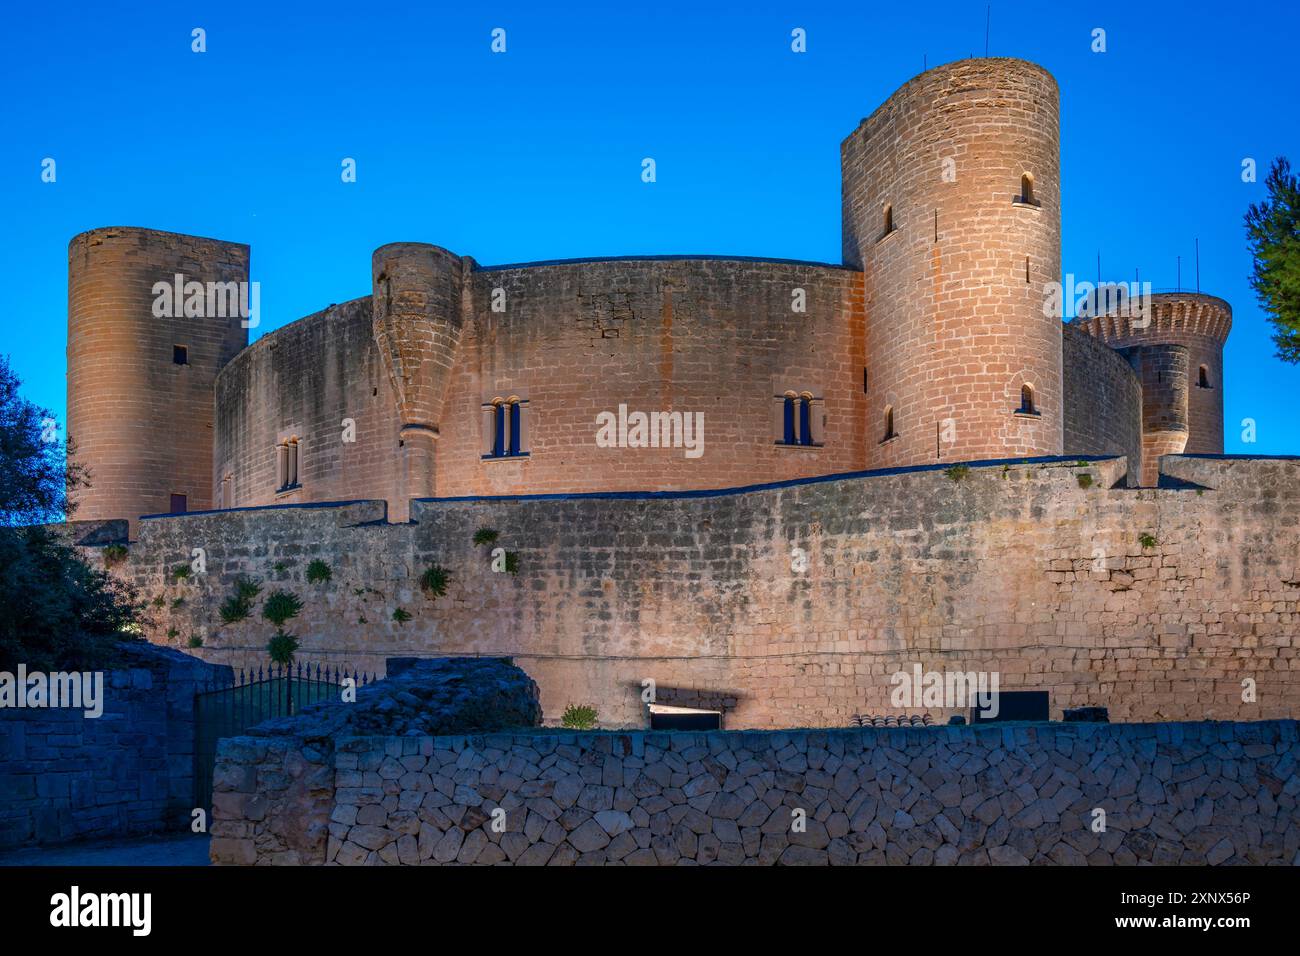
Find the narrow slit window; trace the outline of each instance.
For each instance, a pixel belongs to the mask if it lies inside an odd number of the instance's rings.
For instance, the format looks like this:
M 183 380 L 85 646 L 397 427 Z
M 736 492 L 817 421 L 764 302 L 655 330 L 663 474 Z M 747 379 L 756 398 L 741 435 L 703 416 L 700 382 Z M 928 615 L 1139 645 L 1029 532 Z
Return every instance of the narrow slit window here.
M 1019 413 L 1024 414 L 1033 415 L 1037 414 L 1034 391 L 1031 385 L 1026 384 L 1021 386 L 1021 395 Z
M 811 423 L 812 419 L 812 400 L 808 395 L 800 398 L 799 421 L 799 444 L 807 446 L 813 444 L 813 440 Z
M 521 407 L 519 401 L 511 401 L 509 405 L 509 437 L 508 454 L 517 457 L 520 453 L 521 415 Z
M 177 365 L 188 365 L 188 347 L 183 345 L 173 345 L 173 363 Z
M 494 425 L 492 451 L 492 457 L 502 457 L 505 453 L 506 411 L 505 402 L 499 401 L 494 403 L 493 418 Z
M 892 204 L 885 204 L 883 212 L 883 225 L 882 238 L 890 234 L 894 229 L 894 224 L 892 208 Z
M 894 413 L 893 406 L 887 406 L 885 410 L 884 421 L 884 435 L 882 439 L 882 443 L 891 440 L 898 436 L 895 430 Z
M 1024 173 L 1021 178 L 1021 188 L 1019 198 L 1019 202 L 1023 204 L 1031 205 L 1035 204 L 1033 188 L 1033 176 L 1028 173 Z
M 795 397 L 787 394 L 784 398 L 783 411 L 783 443 L 789 445 L 795 444 L 796 437 L 795 420 Z
M 1201 388 L 1210 388 L 1209 373 L 1207 365 L 1202 365 L 1199 367 L 1198 378 L 1198 386 Z

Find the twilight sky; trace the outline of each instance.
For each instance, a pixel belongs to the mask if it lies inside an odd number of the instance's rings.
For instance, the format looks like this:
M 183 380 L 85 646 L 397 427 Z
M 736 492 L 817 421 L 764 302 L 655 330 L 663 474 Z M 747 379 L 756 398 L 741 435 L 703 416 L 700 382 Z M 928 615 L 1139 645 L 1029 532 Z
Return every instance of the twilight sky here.
M 9 10 L 0 56 L 6 110 L 0 128 L 0 198 L 9 237 L 0 272 L 11 305 L 0 352 L 9 354 L 30 398 L 64 416 L 67 245 L 73 234 L 102 225 L 137 225 L 251 244 L 253 278 L 261 283 L 262 333 L 330 304 L 369 293 L 370 251 L 387 241 L 428 241 L 491 264 L 569 257 L 693 253 L 840 261 L 839 142 L 921 66 L 984 54 L 986 3 L 856 3 L 440 4 L 323 3 L 246 3 L 26 5 Z M 1300 9 L 1294 3 L 992 3 L 988 53 L 1033 59 L 1055 74 L 1062 93 L 1063 271 L 1093 281 L 1100 252 L 1103 280 L 1130 280 L 1136 267 L 1157 289 L 1174 288 L 1181 255 L 1183 288 L 1195 288 L 1194 241 L 1200 242 L 1200 288 L 1230 301 L 1235 322 L 1226 350 L 1226 450 L 1231 453 L 1300 453 L 1300 370 L 1275 359 L 1267 323 L 1250 290 L 1242 214 L 1263 196 L 1268 164 L 1281 153 L 1300 166 L 1300 116 L 1293 73 L 1300 44 Z M 1257 421 L 1257 442 L 1241 443 L 1241 419 Z M 194 27 L 206 29 L 207 53 L 190 52 Z M 356 159 L 357 183 L 340 181 L 343 158 Z M 791 53 L 791 30 L 807 32 L 807 53 Z M 644 157 L 657 161 L 657 183 L 640 181 Z M 491 31 L 506 30 L 506 54 L 491 53 Z M 40 181 L 44 158 L 56 160 L 57 182 Z M 1258 182 L 1242 182 L 1242 162 L 1258 163 Z M 1097 28 L 1106 30 L 1106 53 L 1091 51 Z

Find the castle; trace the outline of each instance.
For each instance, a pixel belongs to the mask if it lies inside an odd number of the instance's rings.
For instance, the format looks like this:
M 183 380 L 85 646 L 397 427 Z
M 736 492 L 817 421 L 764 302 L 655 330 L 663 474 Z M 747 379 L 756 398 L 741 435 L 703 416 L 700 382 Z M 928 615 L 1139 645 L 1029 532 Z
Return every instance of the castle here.
M 597 704 L 604 726 L 655 726 L 655 707 L 710 714 L 729 727 L 845 726 L 855 714 L 892 712 L 891 676 L 916 670 L 1000 674 L 1001 692 L 1043 695 L 1052 713 L 1092 704 L 1134 720 L 1287 717 L 1299 708 L 1300 527 L 1277 518 L 1300 508 L 1300 460 L 1223 457 L 1223 348 L 1232 314 L 1222 299 L 1188 292 L 1092 299 L 1073 322 L 1063 322 L 1057 85 L 1044 69 L 1021 60 L 988 58 L 942 65 L 908 81 L 843 142 L 843 264 L 707 256 L 619 258 L 486 266 L 433 245 L 398 242 L 373 252 L 371 291 L 247 342 L 253 311 L 247 246 L 140 229 L 97 229 L 72 239 L 69 263 L 69 434 L 93 484 L 79 494 L 82 545 L 129 541 L 130 557 L 114 569 L 152 601 L 146 636 L 242 667 L 266 661 L 267 625 L 257 617 L 233 620 L 222 609 L 248 580 L 301 597 L 302 657 L 380 670 L 389 656 L 510 655 L 538 682 L 548 720 L 573 703 Z M 486 560 L 483 530 L 514 560 L 508 574 Z M 205 573 L 174 574 L 198 553 Z M 305 574 L 308 563 L 326 565 L 326 581 Z M 436 570 L 445 591 L 420 586 Z
M 1223 452 L 1222 347 L 1232 321 L 1229 305 L 1213 296 L 1185 293 L 1149 296 L 1139 317 L 1105 308 L 1067 325 L 1047 303 L 1060 275 L 1059 113 L 1057 84 L 1043 68 L 1015 59 L 972 59 L 932 69 L 906 83 L 843 141 L 843 264 L 699 256 L 631 257 L 488 266 L 433 245 L 395 242 L 374 251 L 370 293 L 293 322 L 248 344 L 247 314 L 211 291 L 248 288 L 249 248 L 239 244 L 135 228 L 99 228 L 74 237 L 69 248 L 68 432 L 94 479 L 80 495 L 80 519 L 152 514 L 370 498 L 387 499 L 390 520 L 407 520 L 410 499 L 514 494 L 709 489 L 870 469 L 1036 456 L 1125 454 L 1132 484 L 1154 485 L 1160 454 Z M 698 449 L 683 455 L 681 427 L 699 421 Z M 601 422 L 621 412 L 617 441 L 598 441 Z

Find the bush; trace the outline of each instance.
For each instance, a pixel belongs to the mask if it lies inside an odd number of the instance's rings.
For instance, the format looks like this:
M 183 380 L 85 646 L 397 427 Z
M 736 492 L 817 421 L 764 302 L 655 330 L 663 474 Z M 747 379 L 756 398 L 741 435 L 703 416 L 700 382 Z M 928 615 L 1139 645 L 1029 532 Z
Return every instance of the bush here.
M 294 595 L 289 592 L 280 590 L 270 594 L 263 605 L 262 617 L 282 629 L 285 622 L 297 616 L 303 606 L 302 602 Z
M 959 482 L 969 477 L 970 469 L 968 465 L 952 465 L 943 472 L 951 480 L 955 482 Z
M 495 543 L 498 538 L 498 532 L 494 529 L 484 527 L 477 530 L 473 537 L 473 542 L 475 546 L 489 545 Z
M 1093 485 L 1093 478 L 1091 474 L 1087 473 L 1078 473 L 1077 478 L 1078 484 L 1080 488 L 1085 490 L 1089 488 Z
M 1138 539 L 1141 546 L 1144 550 L 1155 547 L 1158 543 L 1156 538 L 1149 533 L 1145 532 L 1140 534 Z
M 441 566 L 435 564 L 426 569 L 421 578 L 421 588 L 432 598 L 442 597 L 446 593 L 451 572 Z
M 123 563 L 128 558 L 128 550 L 125 545 L 117 544 L 112 544 L 105 547 L 103 554 L 103 561 L 106 568 L 110 568 L 115 567 Z
M 191 635 L 186 643 L 189 648 L 198 648 L 203 646 L 203 638 L 198 635 Z
M 175 567 L 172 572 L 172 576 L 176 581 L 187 579 L 191 576 L 192 570 L 191 566 L 187 563 Z
M 0 527 L 0 669 L 12 672 L 23 662 L 29 671 L 98 670 L 116 662 L 120 642 L 136 639 L 140 616 L 145 610 L 134 588 L 91 566 L 54 531 L 37 526 L 25 528 Z
M 505 557 L 505 570 L 514 575 L 517 575 L 519 571 L 519 552 L 507 551 Z
M 329 564 L 320 559 L 314 559 L 309 564 L 306 573 L 306 578 L 308 583 L 330 582 L 332 576 L 332 570 Z
M 392 614 L 392 619 L 399 624 L 404 623 L 412 619 L 412 615 L 401 607 L 397 607 Z
M 240 578 L 235 585 L 235 594 L 228 598 L 219 608 L 219 613 L 223 622 L 229 624 L 245 620 L 251 612 L 253 602 L 260 593 L 261 587 L 250 580 Z
M 598 714 L 596 708 L 590 705 L 574 705 L 570 704 L 566 709 L 561 719 L 561 724 L 564 728 L 579 730 L 590 730 L 596 727 Z
M 300 645 L 295 636 L 280 630 L 268 641 L 267 652 L 272 662 L 286 666 L 292 664 L 295 655 Z

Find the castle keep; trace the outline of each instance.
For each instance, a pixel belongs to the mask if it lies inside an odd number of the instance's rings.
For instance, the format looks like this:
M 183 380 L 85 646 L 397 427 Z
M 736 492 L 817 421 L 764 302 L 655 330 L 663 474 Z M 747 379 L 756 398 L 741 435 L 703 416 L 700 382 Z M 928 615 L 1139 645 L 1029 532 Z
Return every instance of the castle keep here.
M 1055 80 L 1031 62 L 994 58 L 953 62 L 911 79 L 843 141 L 843 263 L 707 256 L 629 257 L 489 266 L 432 244 L 399 242 L 374 250 L 369 291 L 249 341 L 243 310 L 159 309 L 160 287 L 237 289 L 250 278 L 248 246 L 134 228 L 100 228 L 73 238 L 69 254 L 69 435 L 93 476 L 77 519 L 130 522 L 131 557 L 118 571 L 160 602 L 153 640 L 202 643 L 204 657 L 242 665 L 266 659 L 262 621 L 221 624 L 215 611 L 241 577 L 301 593 L 303 656 L 376 669 L 389 654 L 508 654 L 539 682 L 547 718 L 590 700 L 611 723 L 639 724 L 643 681 L 655 681 L 661 701 L 725 712 L 728 726 L 844 725 L 856 712 L 888 710 L 889 675 L 912 667 L 998 670 L 1004 690 L 1048 690 L 1054 716 L 1065 706 L 1100 704 L 1129 719 L 1287 716 L 1300 701 L 1295 636 L 1300 583 L 1296 524 L 1275 520 L 1296 497 L 1296 462 L 1217 461 L 1223 450 L 1223 351 L 1232 309 L 1217 297 L 1178 291 L 1127 301 L 1096 296 L 1073 322 L 1061 315 L 1059 101 Z M 471 542 L 478 528 L 494 528 L 518 561 L 517 574 L 494 573 Z M 449 591 L 434 601 L 420 591 L 420 574 L 433 563 L 451 571 Z M 168 572 L 201 548 L 208 571 L 182 582 Z M 303 567 L 317 558 L 334 568 L 333 583 L 309 585 Z M 1261 689 L 1256 702 L 1242 699 L 1242 679 Z
M 708 489 L 866 469 L 1045 455 L 1123 454 L 1130 460 L 1130 479 L 1153 485 L 1160 454 L 1222 452 L 1222 348 L 1232 318 L 1226 302 L 1194 293 L 1154 296 L 1141 319 L 1107 314 L 1064 325 L 1046 304 L 1048 284 L 1060 282 L 1059 114 L 1056 83 L 1043 68 L 1015 59 L 980 59 L 940 66 L 909 81 L 842 142 L 844 264 L 707 257 L 621 258 L 494 266 L 424 243 L 393 243 L 374 251 L 369 293 L 272 331 L 250 345 L 239 313 L 158 316 L 156 283 L 248 282 L 247 246 L 133 228 L 100 228 L 73 238 L 69 258 L 69 432 L 96 477 L 78 516 L 95 518 L 377 497 L 387 500 L 393 520 L 406 520 L 410 499 L 475 495 Z M 676 447 L 611 447 L 596 441 L 598 416 L 620 408 L 703 418 L 705 451 L 689 458 Z

